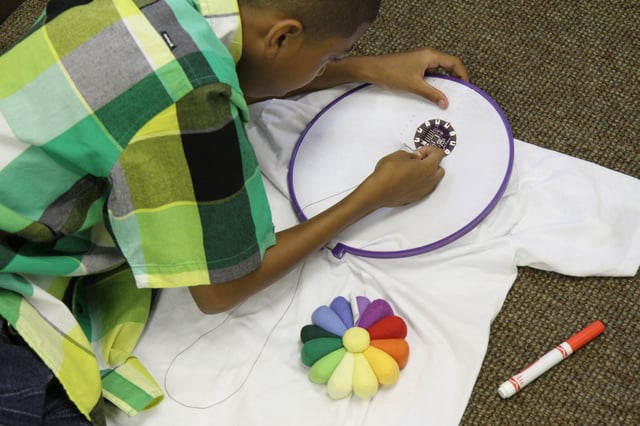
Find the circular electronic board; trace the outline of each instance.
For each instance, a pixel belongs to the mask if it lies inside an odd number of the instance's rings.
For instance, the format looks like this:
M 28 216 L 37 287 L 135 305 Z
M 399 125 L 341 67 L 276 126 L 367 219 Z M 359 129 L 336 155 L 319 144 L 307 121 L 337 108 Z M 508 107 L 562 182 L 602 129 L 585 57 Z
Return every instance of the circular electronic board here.
M 304 130 L 296 143 L 289 166 L 288 183 L 293 206 L 301 219 L 306 220 L 325 210 L 346 196 L 371 173 L 380 158 L 398 149 L 413 149 L 425 145 L 434 145 L 444 150 L 446 155 L 441 164 L 447 173 L 434 192 L 422 200 L 403 207 L 379 209 L 350 227 L 327 245 L 338 259 L 348 253 L 367 257 L 390 258 L 416 255 L 442 247 L 466 234 L 488 215 L 504 193 L 513 167 L 514 145 L 509 123 L 501 109 L 488 95 L 472 84 L 448 76 L 428 76 L 425 81 L 444 92 L 449 100 L 449 108 L 444 110 L 417 95 L 387 91 L 371 85 L 360 85 L 346 92 L 331 102 L 314 117 Z
M 419 125 L 414 136 L 414 144 L 416 148 L 427 145 L 435 146 L 443 150 L 445 155 L 449 155 L 455 147 L 457 140 L 457 134 L 451 123 L 440 119 L 431 119 Z

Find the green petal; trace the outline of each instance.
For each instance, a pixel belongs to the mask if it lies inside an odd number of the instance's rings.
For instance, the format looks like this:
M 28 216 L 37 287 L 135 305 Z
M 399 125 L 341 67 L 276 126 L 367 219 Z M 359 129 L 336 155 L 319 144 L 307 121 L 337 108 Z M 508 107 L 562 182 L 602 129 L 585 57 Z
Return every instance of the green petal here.
M 319 384 L 325 384 L 330 378 L 332 374 L 342 359 L 346 351 L 344 348 L 340 348 L 326 355 L 313 364 L 309 373 L 309 378 L 311 382 Z
M 322 337 L 310 340 L 304 343 L 301 353 L 302 362 L 307 366 L 311 366 L 318 360 L 329 353 L 339 348 L 342 348 L 342 338 L 337 338 Z

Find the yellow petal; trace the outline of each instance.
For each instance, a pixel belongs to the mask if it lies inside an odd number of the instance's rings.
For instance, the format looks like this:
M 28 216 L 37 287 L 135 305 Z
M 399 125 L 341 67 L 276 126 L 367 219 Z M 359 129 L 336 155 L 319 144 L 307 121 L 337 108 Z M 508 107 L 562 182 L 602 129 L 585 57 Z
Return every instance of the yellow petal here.
M 394 384 L 399 378 L 400 369 L 398 364 L 395 359 L 385 352 L 373 346 L 371 346 L 363 352 L 364 357 L 368 360 L 371 367 L 377 378 L 380 383 L 385 385 Z
M 343 357 L 331 376 L 327 384 L 327 391 L 329 396 L 333 399 L 341 399 L 350 395 L 353 387 L 353 378 L 354 354 L 346 351 Z
M 356 395 L 362 399 L 366 399 L 370 398 L 378 392 L 378 380 L 367 358 L 361 353 L 357 353 L 353 355 L 355 359 L 353 373 L 353 390 Z

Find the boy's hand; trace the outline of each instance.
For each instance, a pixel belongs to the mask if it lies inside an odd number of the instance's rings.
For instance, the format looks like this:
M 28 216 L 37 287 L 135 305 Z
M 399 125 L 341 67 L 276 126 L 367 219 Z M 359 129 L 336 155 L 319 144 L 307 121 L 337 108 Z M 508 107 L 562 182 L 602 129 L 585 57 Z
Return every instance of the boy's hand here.
M 444 176 L 445 172 L 440 163 L 445 155 L 442 149 L 431 146 L 424 146 L 411 153 L 400 150 L 386 156 L 379 160 L 374 171 L 358 189 L 365 191 L 372 200 L 372 204 L 375 208 L 382 207 L 398 207 L 422 199 L 433 191 Z
M 445 70 L 450 74 L 468 82 L 468 73 L 463 63 L 458 57 L 444 53 L 428 47 L 424 47 L 413 50 L 375 56 L 349 56 L 328 64 L 322 73 L 317 76 L 312 82 L 305 86 L 289 93 L 290 95 L 303 92 L 322 89 L 350 82 L 362 82 L 371 83 L 387 89 L 394 90 L 406 91 L 420 95 L 444 108 L 448 108 L 448 101 L 444 93 L 425 82 L 424 78 L 427 73 L 441 69 Z
M 428 47 L 413 50 L 377 56 L 365 57 L 354 57 L 353 61 L 363 61 L 360 65 L 362 71 L 365 75 L 366 81 L 388 89 L 412 92 L 424 97 L 437 104 L 443 109 L 448 107 L 448 101 L 445 94 L 424 81 L 424 76 L 428 73 L 443 69 L 452 75 L 465 81 L 469 79 L 467 70 L 463 63 L 458 57 L 444 53 Z M 344 63 L 348 62 L 351 58 L 345 58 Z

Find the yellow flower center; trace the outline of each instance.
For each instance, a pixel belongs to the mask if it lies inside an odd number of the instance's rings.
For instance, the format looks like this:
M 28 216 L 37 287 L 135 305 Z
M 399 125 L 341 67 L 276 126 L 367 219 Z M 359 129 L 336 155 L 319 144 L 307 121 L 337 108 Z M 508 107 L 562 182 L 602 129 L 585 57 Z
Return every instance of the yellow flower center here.
M 366 329 L 359 327 L 352 327 L 345 332 L 342 338 L 343 345 L 348 352 L 355 353 L 361 353 L 370 346 L 370 337 L 369 333 Z

